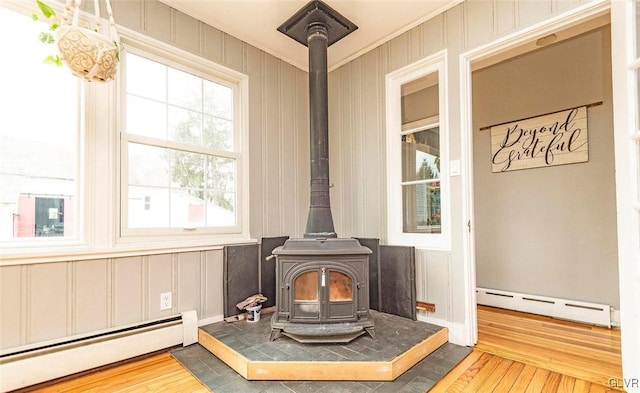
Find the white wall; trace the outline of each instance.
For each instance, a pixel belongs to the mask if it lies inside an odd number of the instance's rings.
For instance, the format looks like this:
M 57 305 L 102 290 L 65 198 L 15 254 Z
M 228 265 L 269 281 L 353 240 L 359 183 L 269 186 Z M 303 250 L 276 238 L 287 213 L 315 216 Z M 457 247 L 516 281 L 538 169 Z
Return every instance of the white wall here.
M 606 27 L 475 72 L 473 76 L 474 171 L 477 285 L 481 287 L 607 304 L 619 308 L 612 105 L 610 35 Z M 588 108 L 589 161 L 584 163 L 497 173 L 491 171 L 491 130 L 480 131 L 483 127 L 587 104 L 603 101 L 603 105 Z

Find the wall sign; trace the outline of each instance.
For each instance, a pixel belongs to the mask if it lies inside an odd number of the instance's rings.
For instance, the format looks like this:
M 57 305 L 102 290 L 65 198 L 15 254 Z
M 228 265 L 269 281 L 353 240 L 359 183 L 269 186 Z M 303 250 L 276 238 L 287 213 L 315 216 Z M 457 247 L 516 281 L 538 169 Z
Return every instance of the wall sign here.
M 491 127 L 492 165 L 492 172 L 502 172 L 583 162 L 588 160 L 587 105 L 575 108 L 535 117 L 498 125 Z

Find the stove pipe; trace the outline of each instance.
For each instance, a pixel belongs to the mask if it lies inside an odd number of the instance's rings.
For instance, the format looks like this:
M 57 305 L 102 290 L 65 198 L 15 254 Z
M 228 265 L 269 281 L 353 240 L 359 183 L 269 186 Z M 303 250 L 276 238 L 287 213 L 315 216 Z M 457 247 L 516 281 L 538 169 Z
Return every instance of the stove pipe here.
M 330 206 L 329 183 L 328 132 L 328 94 L 327 71 L 327 27 L 323 23 L 315 22 L 309 26 L 307 39 L 309 51 L 309 102 L 310 124 L 310 148 L 311 164 L 310 205 L 306 229 L 304 237 L 337 237 L 334 228 Z
M 329 183 L 328 130 L 328 94 L 327 71 L 327 48 L 356 29 L 355 25 L 321 1 L 312 1 L 277 29 L 283 33 L 308 47 L 309 63 L 309 92 L 311 177 L 310 192 L 310 206 L 304 238 L 337 238 L 334 227 L 330 206 Z

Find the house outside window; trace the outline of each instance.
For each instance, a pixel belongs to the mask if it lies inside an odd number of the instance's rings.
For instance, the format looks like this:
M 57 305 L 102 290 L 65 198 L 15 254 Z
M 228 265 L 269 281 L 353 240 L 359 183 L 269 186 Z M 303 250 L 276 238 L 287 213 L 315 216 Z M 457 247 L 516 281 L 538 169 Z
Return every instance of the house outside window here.
M 122 79 L 122 125 L 120 153 L 121 157 L 121 233 L 123 237 L 135 236 L 218 233 L 225 234 L 242 232 L 242 178 L 243 144 L 241 121 L 241 87 L 237 78 L 210 74 L 152 53 L 129 47 L 123 62 Z
M 23 13 L 0 7 L 0 25 L 12 32 L 11 37 L 4 44 L 6 52 L 11 54 L 11 59 L 4 60 L 0 77 L 0 106 L 2 110 L 2 126 L 0 130 L 0 243 L 13 247 L 31 247 L 38 244 L 53 244 L 80 239 L 82 218 L 79 214 L 83 196 L 80 169 L 83 164 L 82 134 L 80 130 L 83 119 L 82 107 L 84 92 L 82 83 L 67 70 L 51 64 L 44 64 L 43 60 L 55 51 L 54 46 L 41 43 L 38 39 L 39 34 L 49 28 L 46 24 L 34 21 Z

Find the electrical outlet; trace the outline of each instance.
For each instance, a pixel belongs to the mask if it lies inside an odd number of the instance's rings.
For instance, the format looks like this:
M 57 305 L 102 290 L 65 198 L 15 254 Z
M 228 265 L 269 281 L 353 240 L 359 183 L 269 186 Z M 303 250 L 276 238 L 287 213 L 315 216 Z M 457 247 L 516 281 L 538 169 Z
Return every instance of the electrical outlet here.
M 160 310 L 164 310 L 171 309 L 172 307 L 172 292 L 166 292 L 160 294 Z

